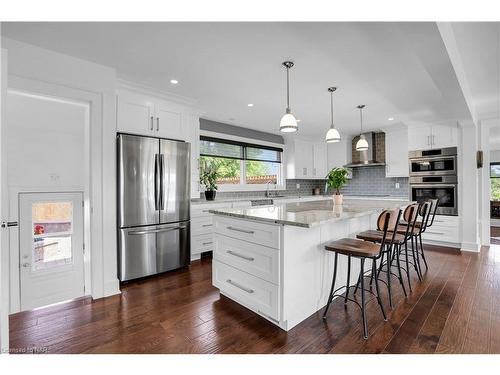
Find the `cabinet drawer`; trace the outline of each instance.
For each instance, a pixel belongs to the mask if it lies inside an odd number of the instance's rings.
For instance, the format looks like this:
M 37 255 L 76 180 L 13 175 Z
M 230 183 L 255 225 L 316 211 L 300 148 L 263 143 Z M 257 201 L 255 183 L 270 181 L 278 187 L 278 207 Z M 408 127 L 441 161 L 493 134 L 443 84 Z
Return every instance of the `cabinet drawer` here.
M 214 209 L 227 208 L 231 208 L 231 203 L 222 203 L 200 204 L 192 204 L 191 207 L 191 216 L 192 220 L 193 218 L 211 216 L 212 214 L 208 212 L 209 210 Z
M 211 215 L 212 216 L 202 217 L 196 218 L 191 220 L 191 231 L 193 235 L 195 235 L 208 234 L 213 232 L 213 216 Z
M 446 226 L 444 227 L 456 227 L 458 228 L 460 224 L 460 218 L 455 216 L 436 215 L 434 219 L 434 221 L 433 225 L 428 229 L 432 231 L 432 228 L 439 226 L 440 227 Z M 431 217 L 430 220 L 428 221 L 431 221 Z
M 278 286 L 241 271 L 216 260 L 213 261 L 213 283 L 215 287 L 219 288 L 222 293 L 226 294 L 241 304 L 258 313 L 263 314 L 275 320 L 279 320 L 279 291 Z
M 213 251 L 214 247 L 213 235 L 211 232 L 210 234 L 200 235 L 196 235 L 191 237 L 191 254 L 194 255 L 209 251 Z
M 226 264 L 275 284 L 279 284 L 279 250 L 250 243 L 218 234 L 214 234 L 214 258 Z
M 231 218 L 225 218 L 220 216 L 216 216 L 214 222 L 214 231 L 217 233 L 238 239 L 277 249 L 279 249 L 280 243 L 280 228 L 278 225 L 257 223 L 246 220 L 242 220 Z
M 435 221 L 433 226 L 426 229 L 426 231 L 422 234 L 422 238 L 424 241 L 427 240 L 448 242 L 457 243 L 461 242 L 461 239 L 459 237 L 459 231 L 458 227 L 441 226 L 437 226 Z

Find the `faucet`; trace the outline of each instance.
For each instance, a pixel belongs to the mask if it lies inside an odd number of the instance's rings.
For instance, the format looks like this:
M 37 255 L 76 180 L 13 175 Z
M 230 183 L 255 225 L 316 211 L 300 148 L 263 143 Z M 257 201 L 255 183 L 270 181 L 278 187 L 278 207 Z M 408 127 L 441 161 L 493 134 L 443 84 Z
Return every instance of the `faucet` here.
M 270 180 L 266 182 L 266 192 L 265 196 L 268 197 L 270 197 L 269 192 L 269 186 L 271 185 L 268 185 L 273 183 L 274 182 Z

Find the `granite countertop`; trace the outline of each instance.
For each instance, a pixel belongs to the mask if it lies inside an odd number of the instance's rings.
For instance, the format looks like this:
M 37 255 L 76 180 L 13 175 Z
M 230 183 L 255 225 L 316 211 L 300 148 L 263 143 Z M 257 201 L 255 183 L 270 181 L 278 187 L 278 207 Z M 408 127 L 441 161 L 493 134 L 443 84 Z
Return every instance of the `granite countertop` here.
M 215 209 L 208 210 L 213 214 L 271 223 L 290 225 L 307 228 L 315 226 L 327 221 L 340 221 L 368 215 L 380 212 L 385 209 L 391 209 L 404 206 L 410 203 L 408 200 L 403 200 L 365 199 L 361 200 L 355 199 L 348 199 L 344 198 L 343 206 L 334 206 L 331 199 L 320 200 L 307 202 L 285 203 L 273 205 L 247 208 Z
M 201 198 L 197 198 L 191 199 L 191 205 L 207 204 L 226 203 L 242 201 L 262 200 L 271 199 L 279 201 L 286 200 L 310 199 L 319 200 L 326 200 L 331 199 L 331 195 L 300 195 L 289 195 L 285 196 L 272 196 L 268 197 L 262 196 L 235 197 L 221 198 L 216 198 L 216 200 L 211 201 Z M 406 199 L 406 197 L 388 196 L 363 196 L 351 195 L 353 196 L 344 195 L 344 199 L 378 200 L 400 201 Z

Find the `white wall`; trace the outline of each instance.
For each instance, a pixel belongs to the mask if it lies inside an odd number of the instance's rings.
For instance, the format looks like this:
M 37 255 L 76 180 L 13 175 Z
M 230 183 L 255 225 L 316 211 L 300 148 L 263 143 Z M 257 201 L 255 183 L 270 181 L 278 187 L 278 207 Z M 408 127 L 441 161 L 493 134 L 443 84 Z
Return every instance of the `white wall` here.
M 16 41 L 4 38 L 2 46 L 8 50 L 9 78 L 9 88 L 17 80 L 24 79 L 61 88 L 73 90 L 97 98 L 93 103 L 93 113 L 91 127 L 91 169 L 92 179 L 90 188 L 92 219 L 92 253 L 100 254 L 100 258 L 93 265 L 92 296 L 96 298 L 119 293 L 119 285 L 117 277 L 116 236 L 116 202 L 115 169 L 116 99 L 115 97 L 116 73 L 114 69 Z

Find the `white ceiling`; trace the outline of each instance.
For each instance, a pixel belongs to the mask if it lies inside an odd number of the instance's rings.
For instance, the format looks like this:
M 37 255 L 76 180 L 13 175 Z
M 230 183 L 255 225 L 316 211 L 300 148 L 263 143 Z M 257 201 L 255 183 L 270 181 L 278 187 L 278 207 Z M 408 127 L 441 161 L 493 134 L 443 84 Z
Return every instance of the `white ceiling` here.
M 442 39 L 435 23 L 104 23 L 2 23 L 2 32 L 4 36 L 116 68 L 119 77 L 195 99 L 206 118 L 278 134 L 278 125 L 285 108 L 285 72 L 280 63 L 290 58 L 296 65 L 291 71 L 291 110 L 300 120 L 300 134 L 312 137 L 323 137 L 329 125 L 329 86 L 336 85 L 336 124 L 342 132 L 353 134 L 359 130 L 359 115 L 355 107 L 365 103 L 365 128 L 380 128 L 394 123 L 433 122 L 470 118 L 470 114 Z M 474 25 L 457 25 L 458 35 L 466 34 L 459 44 L 461 52 L 471 50 L 470 54 L 464 53 L 464 67 L 474 72 L 468 75 L 472 93 L 479 107 L 498 98 L 498 79 L 489 79 L 499 61 L 497 52 L 489 49 L 494 28 L 480 27 L 473 33 L 468 33 Z M 172 77 L 180 81 L 176 87 L 169 84 Z M 395 117 L 393 122 L 387 121 L 388 117 Z M 253 102 L 254 108 L 246 107 Z

